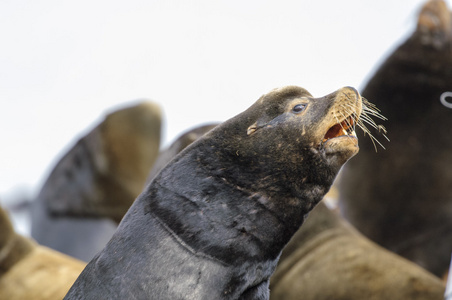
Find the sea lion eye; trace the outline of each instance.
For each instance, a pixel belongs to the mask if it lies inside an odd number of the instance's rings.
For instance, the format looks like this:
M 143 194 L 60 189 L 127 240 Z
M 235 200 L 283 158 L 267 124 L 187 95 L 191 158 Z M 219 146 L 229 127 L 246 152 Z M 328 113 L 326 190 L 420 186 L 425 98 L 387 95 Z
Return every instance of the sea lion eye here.
M 292 112 L 299 113 L 305 110 L 305 109 L 307 105 L 308 104 L 298 104 L 294 106 L 292 110 L 294 111 Z

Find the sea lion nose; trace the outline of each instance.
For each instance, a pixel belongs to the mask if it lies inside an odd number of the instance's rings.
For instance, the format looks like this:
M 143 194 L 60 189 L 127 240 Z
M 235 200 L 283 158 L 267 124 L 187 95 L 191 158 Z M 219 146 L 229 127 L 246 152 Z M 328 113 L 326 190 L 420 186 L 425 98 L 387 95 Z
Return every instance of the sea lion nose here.
M 354 99 L 358 102 L 361 98 L 360 94 L 359 93 L 355 88 L 347 86 L 340 89 L 336 92 L 336 99 L 338 100 L 342 98 L 345 98 L 350 100 Z
M 355 88 L 348 86 L 341 89 L 341 91 L 345 94 L 347 95 L 354 94 L 354 97 L 355 95 L 356 99 L 359 99 L 361 97 L 359 93 Z

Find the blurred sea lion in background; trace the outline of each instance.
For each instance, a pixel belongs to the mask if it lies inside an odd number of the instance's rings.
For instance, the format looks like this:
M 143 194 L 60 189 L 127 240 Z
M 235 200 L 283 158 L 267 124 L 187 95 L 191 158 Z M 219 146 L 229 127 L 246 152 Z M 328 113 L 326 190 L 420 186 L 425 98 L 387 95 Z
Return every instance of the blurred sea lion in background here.
M 85 266 L 85 263 L 40 245 L 29 239 L 17 234 L 13 229 L 12 225 L 5 210 L 0 207 L 0 299 L 11 300 L 21 300 L 25 299 L 42 300 L 58 300 L 62 299 Z
M 384 300 L 388 299 L 401 300 L 409 299 L 418 300 L 427 300 L 442 299 L 445 287 L 439 279 L 418 266 L 376 245 L 357 232 L 354 228 L 339 216 L 331 211 L 321 202 L 309 215 L 306 221 L 283 250 L 277 269 L 271 278 L 270 289 L 270 299 L 276 300 L 281 299 L 293 300 L 298 299 L 311 299 L 315 300 L 328 299 L 360 300 L 365 299 Z M 183 149 L 216 125 L 208 125 L 195 128 L 185 133 L 181 136 L 159 155 L 149 177 L 149 181 L 170 161 Z
M 360 234 L 348 223 L 321 202 L 309 215 L 306 221 L 283 250 L 279 263 L 270 283 L 271 300 L 327 300 L 331 299 L 340 300 L 407 300 L 442 300 L 444 295 L 445 287 L 441 280 L 417 265 L 375 244 Z
M 147 101 L 111 112 L 105 117 L 104 121 L 79 140 L 58 162 L 47 179 L 32 206 L 32 235 L 39 243 L 88 262 L 108 242 L 121 219 L 144 186 L 146 178 L 158 154 L 160 142 L 161 120 L 161 111 L 158 105 Z
M 339 185 L 341 213 L 362 233 L 379 244 L 415 262 L 440 277 L 446 273 L 449 266 L 452 249 L 452 108 L 446 104 L 452 102 L 452 97 L 446 97 L 452 90 L 452 28 L 451 15 L 444 1 L 433 0 L 427 2 L 420 13 L 416 31 L 388 57 L 369 81 L 362 94 L 378 106 L 388 119 L 387 126 L 391 142 L 385 144 L 386 151 L 379 151 L 375 154 L 374 146 L 366 139 L 360 139 L 360 155 L 344 167 Z

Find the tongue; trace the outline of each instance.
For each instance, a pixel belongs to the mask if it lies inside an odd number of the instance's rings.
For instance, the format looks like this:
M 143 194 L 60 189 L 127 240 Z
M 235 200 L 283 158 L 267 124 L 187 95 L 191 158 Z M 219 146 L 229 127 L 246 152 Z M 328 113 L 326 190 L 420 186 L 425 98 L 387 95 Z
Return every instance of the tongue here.
M 336 124 L 328 130 L 324 137 L 324 141 L 328 139 L 329 139 L 343 135 L 347 135 L 347 134 L 340 124 Z

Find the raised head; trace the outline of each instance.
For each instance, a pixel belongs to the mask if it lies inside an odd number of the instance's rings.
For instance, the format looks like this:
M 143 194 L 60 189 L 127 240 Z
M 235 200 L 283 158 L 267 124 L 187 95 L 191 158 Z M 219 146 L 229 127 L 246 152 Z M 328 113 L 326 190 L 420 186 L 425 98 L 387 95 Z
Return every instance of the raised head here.
M 316 183 L 321 182 L 329 187 L 341 166 L 359 151 L 358 143 L 354 130 L 359 121 L 363 106 L 362 98 L 354 88 L 344 87 L 331 94 L 318 98 L 313 97 L 309 92 L 302 88 L 294 86 L 289 86 L 275 89 L 264 95 L 248 109 L 242 113 L 222 124 L 207 134 L 203 142 L 209 144 L 216 149 L 211 157 L 216 160 L 228 161 L 227 165 L 231 170 L 235 168 L 238 175 L 233 178 L 244 178 L 243 182 L 237 182 L 238 186 L 249 180 L 253 179 L 252 185 L 261 191 L 266 190 L 265 182 L 272 178 L 268 183 L 273 186 L 275 180 L 283 179 L 286 190 L 292 190 L 293 184 L 298 185 L 304 183 Z

